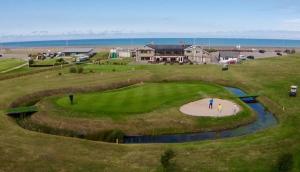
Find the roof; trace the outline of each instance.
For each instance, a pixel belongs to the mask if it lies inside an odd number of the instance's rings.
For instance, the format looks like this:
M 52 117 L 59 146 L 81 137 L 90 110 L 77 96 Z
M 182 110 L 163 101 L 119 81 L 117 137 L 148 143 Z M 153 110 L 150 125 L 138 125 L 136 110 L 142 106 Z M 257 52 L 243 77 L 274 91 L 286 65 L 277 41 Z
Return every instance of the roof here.
M 183 50 L 191 46 L 192 45 L 161 45 L 149 44 L 146 46 L 156 50 Z
M 200 49 L 203 49 L 202 46 L 194 45 L 192 46 L 190 46 L 185 49 L 186 50 Z
M 220 51 L 219 54 L 220 52 L 220 57 L 226 58 L 231 57 L 239 57 L 240 53 L 241 52 L 231 51 Z
M 62 53 L 89 53 L 93 51 L 93 48 L 67 48 L 63 50 Z
M 141 48 L 138 48 L 138 50 L 154 50 L 154 49 L 148 46 L 145 46 Z

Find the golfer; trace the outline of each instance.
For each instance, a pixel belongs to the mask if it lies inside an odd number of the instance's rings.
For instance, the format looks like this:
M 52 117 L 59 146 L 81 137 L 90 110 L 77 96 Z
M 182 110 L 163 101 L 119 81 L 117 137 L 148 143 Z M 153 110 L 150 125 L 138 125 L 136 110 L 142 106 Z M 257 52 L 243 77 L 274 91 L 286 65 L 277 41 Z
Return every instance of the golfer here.
M 209 109 L 213 109 L 214 98 L 213 100 L 213 98 L 209 100 Z
M 238 109 L 238 107 L 235 103 L 234 108 L 234 113 L 236 116 Z
M 221 113 L 223 108 L 221 104 L 219 104 L 218 107 L 218 112 Z

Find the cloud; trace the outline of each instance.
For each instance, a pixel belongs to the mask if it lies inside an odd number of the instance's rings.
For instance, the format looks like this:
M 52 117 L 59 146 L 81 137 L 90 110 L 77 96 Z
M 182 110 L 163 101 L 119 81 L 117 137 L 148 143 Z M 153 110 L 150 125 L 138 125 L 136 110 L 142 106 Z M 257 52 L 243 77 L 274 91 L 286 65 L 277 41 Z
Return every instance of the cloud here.
M 288 19 L 283 21 L 282 27 L 283 27 L 282 29 L 297 31 L 300 31 L 300 18 L 295 18 L 293 19 Z

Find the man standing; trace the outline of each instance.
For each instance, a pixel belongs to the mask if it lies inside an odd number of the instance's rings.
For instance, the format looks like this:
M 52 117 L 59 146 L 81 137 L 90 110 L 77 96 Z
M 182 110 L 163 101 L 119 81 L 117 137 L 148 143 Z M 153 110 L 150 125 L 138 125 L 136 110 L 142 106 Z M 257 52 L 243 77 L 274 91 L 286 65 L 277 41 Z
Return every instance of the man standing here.
M 214 99 L 212 97 L 209 101 L 209 109 L 213 109 L 213 107 Z
M 219 113 L 222 113 L 223 108 L 221 104 L 220 105 L 219 103 L 218 108 Z

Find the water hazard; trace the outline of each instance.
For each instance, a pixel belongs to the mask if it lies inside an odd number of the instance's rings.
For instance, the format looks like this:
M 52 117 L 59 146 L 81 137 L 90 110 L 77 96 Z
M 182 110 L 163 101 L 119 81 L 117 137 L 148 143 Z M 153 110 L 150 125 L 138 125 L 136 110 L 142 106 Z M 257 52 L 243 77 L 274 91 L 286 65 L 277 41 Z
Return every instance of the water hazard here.
M 179 143 L 195 141 L 209 140 L 227 138 L 240 136 L 250 134 L 276 125 L 278 122 L 274 115 L 270 112 L 266 110 L 262 104 L 254 100 L 256 99 L 249 97 L 251 98 L 242 98 L 241 100 L 243 101 L 251 108 L 255 111 L 257 116 L 257 120 L 250 124 L 233 129 L 231 129 L 215 132 L 205 132 L 186 134 L 173 134 L 169 135 L 147 136 L 124 136 L 124 144 L 135 144 L 158 143 Z M 245 92 L 241 90 L 236 88 L 227 87 L 225 88 L 235 95 L 240 97 L 243 96 L 248 96 Z

